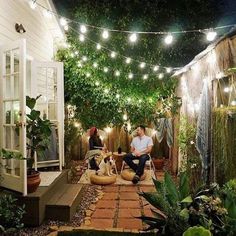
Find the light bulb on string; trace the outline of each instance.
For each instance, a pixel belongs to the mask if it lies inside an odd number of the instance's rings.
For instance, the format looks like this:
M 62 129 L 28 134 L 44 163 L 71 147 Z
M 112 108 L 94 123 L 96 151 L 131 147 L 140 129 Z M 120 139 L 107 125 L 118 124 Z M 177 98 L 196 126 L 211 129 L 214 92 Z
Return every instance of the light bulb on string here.
M 131 73 L 129 73 L 128 78 L 131 79 L 133 78 L 133 74 Z
M 83 34 L 80 34 L 79 39 L 82 43 L 83 42 L 85 41 L 85 38 Z
M 165 44 L 170 45 L 173 41 L 173 36 L 170 34 L 168 34 L 165 38 L 164 40 Z
M 106 88 L 104 91 L 107 95 L 109 93 L 109 89 Z
M 214 29 L 212 29 L 207 32 L 206 37 L 207 41 L 212 41 L 216 38 L 217 34 L 218 33 L 212 30 Z
M 157 65 L 153 67 L 153 71 L 155 72 L 159 70 L 159 65 L 158 67 Z
M 125 64 L 130 64 L 131 60 L 131 58 L 126 58 L 125 62 L 127 63 Z
M 164 75 L 163 73 L 160 73 L 158 77 L 159 79 L 163 79 Z
M 61 17 L 60 20 L 60 24 L 63 26 L 67 25 L 67 20 L 65 18 Z
M 74 53 L 73 52 L 69 55 L 73 58 L 74 57 Z
M 97 80 L 95 83 L 96 86 L 99 86 L 100 84 Z
M 140 66 L 141 69 L 145 68 L 146 64 L 145 62 L 141 62 L 139 66 Z
M 50 11 L 46 9 L 43 9 L 43 14 L 45 18 L 51 19 L 52 17 L 52 15 Z
M 65 31 L 68 31 L 69 30 L 69 26 L 67 25 L 65 25 L 64 28 Z
M 109 32 L 106 30 L 104 30 L 102 34 L 102 36 L 104 39 L 108 39 L 109 35 Z
M 128 103 L 132 102 L 131 101 L 131 98 L 129 96 L 127 99 Z
M 101 49 L 101 45 L 98 43 L 96 46 L 97 50 L 100 50 Z
M 169 73 L 173 70 L 169 67 L 167 69 L 166 67 L 166 72 Z
M 87 78 L 91 76 L 92 75 L 88 72 L 87 71 L 86 76 Z
M 77 64 L 77 65 L 79 68 L 82 67 L 82 64 L 79 60 Z
M 137 101 L 140 103 L 143 101 L 140 99 Z
M 95 68 L 99 67 L 98 66 L 98 65 L 95 61 L 93 64 L 94 69 Z
M 88 59 L 86 56 L 83 56 L 82 59 L 85 63 Z
M 85 25 L 81 25 L 80 28 L 80 32 L 84 34 L 85 33 L 87 32 L 87 29 Z
M 129 37 L 130 42 L 134 43 L 135 42 L 137 41 L 137 34 L 136 33 L 132 33 Z
M 116 98 L 119 99 L 120 97 L 120 95 L 118 94 L 116 94 Z
M 103 70 L 106 74 L 108 72 L 108 68 L 106 67 L 105 66 Z
M 110 55 L 112 57 L 110 58 L 115 58 L 116 56 L 116 54 L 113 50 Z
M 118 76 L 116 77 L 120 76 L 120 71 L 116 70 L 118 71 L 115 71 L 115 76 Z
M 77 51 L 75 51 L 75 55 L 78 55 L 80 53 Z
M 127 118 L 127 114 L 124 114 L 123 116 L 123 120 L 126 121 L 127 121 L 128 117 Z
M 37 0 L 30 0 L 29 3 L 30 8 L 34 10 L 34 8 L 35 10 L 37 6 L 36 1 Z
M 148 75 L 146 74 L 144 74 L 143 77 L 144 80 L 148 79 Z

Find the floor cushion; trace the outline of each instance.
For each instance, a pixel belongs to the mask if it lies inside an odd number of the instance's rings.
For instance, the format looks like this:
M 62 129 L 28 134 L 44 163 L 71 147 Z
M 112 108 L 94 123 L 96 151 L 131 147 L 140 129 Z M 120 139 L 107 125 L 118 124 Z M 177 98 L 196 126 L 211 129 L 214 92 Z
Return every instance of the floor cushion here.
M 133 177 L 134 177 L 135 173 L 132 169 L 126 169 L 122 171 L 121 176 L 122 178 L 128 181 L 132 181 Z M 145 170 L 143 175 L 142 175 L 140 179 L 141 181 L 145 179 L 146 177 L 146 172 Z
M 95 174 L 91 174 L 93 175 L 90 175 L 90 181 L 92 184 L 103 185 L 107 185 L 112 184 L 116 182 L 116 175 L 108 176 L 100 176 Z

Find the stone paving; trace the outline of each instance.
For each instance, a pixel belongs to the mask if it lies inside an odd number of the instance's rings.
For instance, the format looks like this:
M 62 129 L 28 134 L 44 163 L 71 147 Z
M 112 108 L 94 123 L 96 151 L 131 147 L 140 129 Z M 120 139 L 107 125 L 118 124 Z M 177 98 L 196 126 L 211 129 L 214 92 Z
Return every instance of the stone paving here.
M 98 192 L 97 202 L 90 205 L 89 210 L 86 211 L 86 215 L 84 223 L 82 226 L 87 226 L 98 229 L 104 229 L 108 228 L 134 230 L 143 230 L 145 227 L 140 219 L 134 218 L 143 214 L 149 216 L 153 216 L 149 205 L 146 200 L 138 195 L 139 191 L 150 192 L 155 191 L 154 186 L 135 185 L 133 186 L 127 185 L 123 186 L 117 185 L 110 185 L 101 188 Z M 163 173 L 158 173 L 158 179 L 163 179 Z

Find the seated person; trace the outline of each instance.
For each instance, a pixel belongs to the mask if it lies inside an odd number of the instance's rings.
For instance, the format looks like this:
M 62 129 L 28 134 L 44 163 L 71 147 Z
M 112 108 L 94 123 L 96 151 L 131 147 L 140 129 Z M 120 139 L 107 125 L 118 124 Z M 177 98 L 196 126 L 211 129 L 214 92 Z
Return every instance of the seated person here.
M 152 138 L 145 135 L 145 126 L 141 125 L 137 128 L 137 134 L 138 136 L 134 138 L 133 139 L 131 143 L 131 152 L 124 156 L 124 160 L 135 173 L 133 180 L 132 179 L 133 184 L 137 184 L 144 172 L 144 169 L 146 161 L 150 159 L 149 155 L 151 151 L 153 145 L 153 141 Z M 140 163 L 136 164 L 133 161 L 134 159 L 138 159 Z
M 99 137 L 97 128 L 96 127 L 92 127 L 90 130 L 89 146 L 89 150 L 86 155 L 85 159 L 89 159 L 90 168 L 97 171 L 99 168 L 99 164 L 102 160 L 102 159 L 108 155 L 112 155 L 111 154 L 110 152 L 109 154 L 105 144 L 103 146 L 101 138 Z
M 95 149 L 104 150 L 102 151 L 107 152 L 107 149 L 105 143 L 103 146 L 101 138 L 99 137 L 97 128 L 96 127 L 92 127 L 90 130 L 89 146 L 89 149 L 92 150 L 97 150 Z

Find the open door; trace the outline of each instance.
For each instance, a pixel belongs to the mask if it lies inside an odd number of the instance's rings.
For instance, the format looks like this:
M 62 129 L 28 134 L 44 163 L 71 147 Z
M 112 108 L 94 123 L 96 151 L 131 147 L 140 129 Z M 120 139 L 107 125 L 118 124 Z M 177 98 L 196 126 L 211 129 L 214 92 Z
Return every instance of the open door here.
M 34 97 L 41 95 L 37 102 L 36 110 L 40 110 L 42 118 L 47 118 L 53 123 L 51 139 L 48 149 L 43 156 L 35 156 L 35 169 L 40 167 L 59 166 L 60 171 L 64 165 L 64 84 L 63 63 L 59 62 L 42 62 L 32 61 L 32 72 L 31 79 L 32 83 L 31 88 L 31 96 Z
M 0 149 L 4 148 L 9 151 L 16 152 L 20 152 L 25 158 L 26 154 L 26 112 L 25 99 L 26 63 L 26 42 L 24 38 L 0 47 Z M 2 179 L 0 181 L 0 185 L 9 189 L 23 193 L 23 195 L 27 195 L 27 173 L 26 160 L 4 160 L 0 157 L 1 166 L 0 171 Z M 20 135 L 18 136 L 15 130 L 17 124 L 19 124 L 20 130 Z

